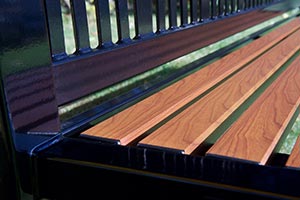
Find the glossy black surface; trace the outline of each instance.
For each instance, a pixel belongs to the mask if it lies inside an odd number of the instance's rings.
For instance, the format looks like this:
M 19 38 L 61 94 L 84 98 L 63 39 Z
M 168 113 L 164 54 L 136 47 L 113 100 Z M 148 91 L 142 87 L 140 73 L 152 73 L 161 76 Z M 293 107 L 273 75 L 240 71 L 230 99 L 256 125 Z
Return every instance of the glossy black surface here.
M 55 96 L 53 73 L 51 65 L 52 62 L 47 29 L 44 5 L 42 1 L 36 0 L 23 1 L 19 0 L 11 1 L 1 1 L 0 8 L 3 12 L 1 12 L 1 21 L 0 25 L 1 35 L 1 52 L 0 56 L 1 64 L 1 77 L 3 82 L 5 99 L 9 110 L 12 126 L 16 132 L 55 132 L 59 131 L 58 110 Z
M 227 199 L 234 196 L 245 199 L 290 199 L 300 197 L 300 192 L 297 184 L 300 177 L 300 171 L 281 167 L 262 166 L 236 160 L 226 159 L 221 159 L 210 157 L 192 156 L 163 151 L 133 147 L 128 147 L 85 140 L 81 138 L 66 139 L 39 153 L 41 153 L 36 162 L 39 169 L 40 196 L 47 195 L 58 197 L 66 195 L 85 195 L 97 197 L 99 194 L 95 188 L 100 187 L 104 189 L 102 194 L 106 194 L 109 189 L 125 192 L 116 194 L 115 197 L 121 197 L 124 195 L 128 197 L 126 191 L 133 195 L 136 188 L 141 192 L 151 191 L 155 193 L 161 191 L 165 196 L 169 190 L 177 194 L 184 194 L 188 196 L 193 196 L 197 194 L 197 190 L 204 189 L 200 186 L 206 186 L 206 189 L 213 188 L 209 193 L 210 196 L 222 199 Z M 54 184 L 58 178 L 63 180 L 58 190 L 51 190 L 50 185 Z M 215 194 L 211 192 L 215 189 L 219 189 L 219 193 Z M 139 199 L 139 196 L 134 195 L 131 199 Z M 74 192 L 73 188 L 77 188 Z
M 48 137 L 44 137 L 19 140 L 19 136 L 30 137 L 26 134 L 41 135 L 55 134 L 60 130 L 60 126 L 58 118 L 58 108 L 56 103 L 52 65 L 52 54 L 50 49 L 44 1 L 36 0 L 23 1 L 19 0 L 5 0 L 0 2 L 0 75 L 1 79 L 0 88 L 1 95 L 0 108 L 1 112 L 0 127 L 0 149 L 1 153 L 0 164 L 0 198 L 4 200 L 9 199 L 19 199 L 23 195 L 24 189 L 21 185 L 25 174 L 27 178 L 31 176 L 31 172 L 27 170 L 23 173 L 18 169 L 25 169 L 17 155 L 21 152 L 26 152 L 27 157 L 29 157 L 28 152 L 35 146 L 48 139 Z M 57 45 L 52 49 L 55 54 L 54 57 L 62 52 L 62 46 Z M 30 165 L 27 159 L 26 165 Z M 57 41 L 62 40 L 59 37 Z
M 3 98 L 0 98 L 0 199 L 6 200 L 7 199 L 15 200 L 19 198 L 20 192 L 18 186 L 19 182 L 16 178 L 17 176 L 15 166 L 15 161 L 14 150 L 12 140 L 12 136 L 8 133 L 10 132 L 6 122 L 7 116 L 5 110 Z

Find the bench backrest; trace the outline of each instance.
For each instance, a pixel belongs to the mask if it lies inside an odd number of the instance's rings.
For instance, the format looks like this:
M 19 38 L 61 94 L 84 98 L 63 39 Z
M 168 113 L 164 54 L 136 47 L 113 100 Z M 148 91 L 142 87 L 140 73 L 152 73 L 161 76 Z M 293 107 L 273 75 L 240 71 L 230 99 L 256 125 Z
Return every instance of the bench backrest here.
M 129 27 L 129 10 L 127 0 L 114 0 L 115 10 L 110 10 L 108 0 L 94 0 L 99 45 L 92 49 L 89 40 L 88 26 L 85 1 L 70 0 L 76 50 L 73 54 L 67 54 L 65 48 L 63 27 L 60 0 L 33 0 L 25 1 L 18 0 L 14 1 L 2 1 L 1 10 L 3 19 L 0 25 L 1 29 L 1 71 L 3 99 L 6 109 L 12 130 L 19 133 L 29 133 L 49 135 L 58 133 L 63 126 L 59 116 L 59 107 L 75 100 L 156 67 L 167 62 L 239 32 L 280 14 L 280 12 L 257 12 L 267 5 L 277 2 L 276 0 L 180 0 L 157 1 L 147 0 L 133 2 L 135 36 L 131 38 Z M 110 16 L 112 12 L 116 13 L 118 41 L 112 42 L 112 28 Z

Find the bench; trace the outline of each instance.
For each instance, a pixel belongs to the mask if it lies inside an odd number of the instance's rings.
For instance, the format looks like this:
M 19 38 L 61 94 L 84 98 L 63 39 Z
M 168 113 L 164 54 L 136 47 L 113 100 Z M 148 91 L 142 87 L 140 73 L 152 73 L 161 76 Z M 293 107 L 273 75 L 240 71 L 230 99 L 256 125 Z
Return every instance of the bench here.
M 299 114 L 300 102 L 300 1 L 256 0 L 179 0 L 157 1 L 98 0 L 90 1 L 96 17 L 97 47 L 91 47 L 89 29 L 91 25 L 87 17 L 86 1 L 71 0 L 69 5 L 72 18 L 75 52 L 69 53 L 66 49 L 62 4 L 59 0 L 29 1 L 16 0 L 0 2 L 0 14 L 1 74 L 0 162 L 0 198 L 6 199 L 94 199 L 105 197 L 140 199 L 145 198 L 168 198 L 173 195 L 183 195 L 187 198 L 220 199 L 299 199 L 300 161 L 300 137 L 293 143 L 290 154 L 279 152 Z M 210 48 L 227 42 L 228 44 L 207 53 Z M 134 21 L 134 35 L 130 27 L 130 20 Z M 116 42 L 113 37 L 114 30 L 117 34 Z M 180 59 L 185 61 L 178 67 Z M 115 19 L 116 30 L 112 28 Z

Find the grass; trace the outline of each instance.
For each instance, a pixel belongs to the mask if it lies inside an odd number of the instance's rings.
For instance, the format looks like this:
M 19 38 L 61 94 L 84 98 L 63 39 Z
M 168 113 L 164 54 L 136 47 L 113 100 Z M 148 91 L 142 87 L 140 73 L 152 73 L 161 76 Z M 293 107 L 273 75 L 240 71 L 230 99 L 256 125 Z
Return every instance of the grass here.
M 66 120 L 75 114 L 79 113 L 101 104 L 110 99 L 117 97 L 117 96 L 135 88 L 140 85 L 151 82 L 156 81 L 158 76 L 162 79 L 171 74 L 174 73 L 188 64 L 218 50 L 246 37 L 259 30 L 265 27 L 270 26 L 286 17 L 290 14 L 294 14 L 294 12 L 299 12 L 299 10 L 294 10 L 294 11 L 265 22 L 235 35 L 213 44 L 172 61 L 139 75 L 95 93 L 71 103 L 60 107 L 60 114 L 62 119 Z M 63 13 L 62 17 L 64 25 L 65 42 L 66 46 L 66 52 L 71 55 L 75 50 L 74 36 L 73 32 L 71 16 Z M 95 17 L 95 8 L 89 4 L 86 4 L 87 8 L 89 31 L 91 48 L 95 48 L 98 46 L 97 31 Z M 300 116 L 299 116 L 293 126 L 279 152 L 288 154 L 290 153 L 298 135 L 300 134 Z M 111 4 L 111 13 L 112 41 L 117 42 L 117 30 L 116 19 L 114 11 L 113 4 Z M 134 20 L 132 15 L 129 16 L 130 33 L 130 37 L 134 39 Z M 155 23 L 155 16 L 153 16 L 154 21 Z

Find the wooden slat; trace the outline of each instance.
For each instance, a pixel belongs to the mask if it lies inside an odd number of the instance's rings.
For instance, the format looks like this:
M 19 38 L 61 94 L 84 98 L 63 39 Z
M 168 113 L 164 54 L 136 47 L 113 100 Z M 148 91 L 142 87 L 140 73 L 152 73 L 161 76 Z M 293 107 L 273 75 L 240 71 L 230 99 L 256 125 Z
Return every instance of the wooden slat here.
M 174 149 L 186 154 L 190 154 L 209 136 L 241 105 L 269 78 L 300 48 L 300 32 L 299 30 L 266 53 L 254 61 L 241 71 L 198 101 L 192 105 L 142 140 L 139 144 L 145 146 L 160 148 Z
M 261 164 L 265 164 L 290 121 L 297 109 L 300 103 L 300 57 L 298 57 L 280 76 L 273 84 L 266 89 L 266 90 L 228 130 L 212 147 L 207 153 L 209 155 L 223 156 L 240 159 L 251 161 Z M 294 41 L 296 45 L 300 42 L 299 39 Z M 300 38 L 300 32 L 298 32 L 296 37 Z
M 290 155 L 286 164 L 287 167 L 293 167 L 300 168 L 300 136 L 298 136 L 298 138 Z
M 151 96 L 119 113 L 108 119 L 85 131 L 81 134 L 118 141 L 121 145 L 126 145 L 134 140 L 148 130 L 196 97 L 200 95 L 235 71 L 240 68 L 260 54 L 285 37 L 300 26 L 300 20 L 294 20 L 287 24 L 260 38 L 247 46 L 242 48 L 198 71 Z

